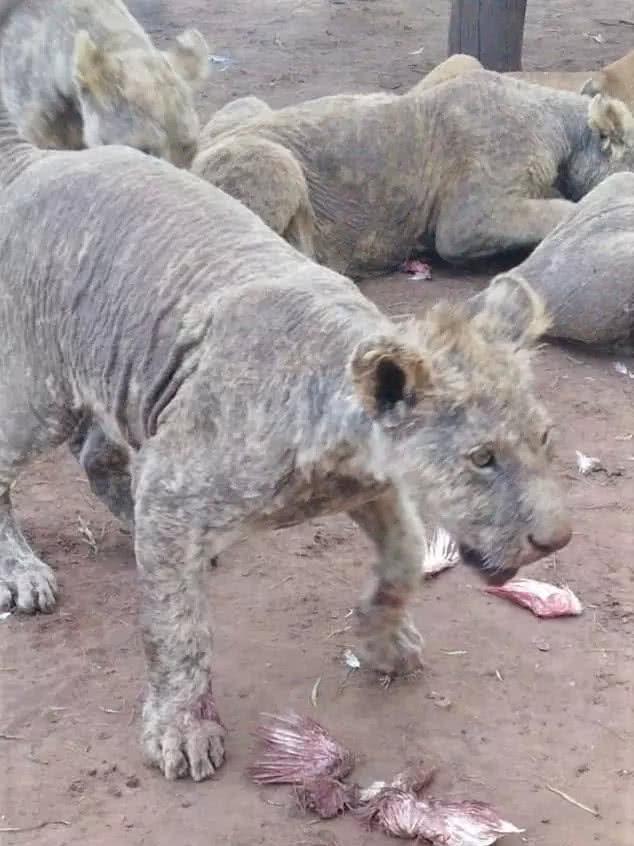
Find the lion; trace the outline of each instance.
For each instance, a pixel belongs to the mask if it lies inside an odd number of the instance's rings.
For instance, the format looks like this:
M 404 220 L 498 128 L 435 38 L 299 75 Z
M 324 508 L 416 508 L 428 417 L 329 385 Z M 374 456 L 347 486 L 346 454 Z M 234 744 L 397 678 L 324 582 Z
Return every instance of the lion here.
M 618 99 L 625 103 L 630 110 L 634 109 L 634 49 L 619 59 L 599 70 L 591 71 L 529 71 L 507 72 L 503 75 L 554 89 L 571 91 L 590 96 L 601 94 Z M 421 91 L 463 74 L 485 69 L 479 60 L 468 54 L 454 54 L 431 70 L 414 88 Z
M 454 54 L 436 66 L 429 72 L 411 89 L 409 93 L 419 93 L 425 90 L 462 75 L 476 71 L 481 71 L 485 69 L 478 59 L 468 54 Z
M 196 30 L 187 30 L 178 37 L 174 46 L 166 52 L 159 51 L 121 0 L 33 0 L 18 4 L 7 25 L 0 53 L 0 74 L 3 97 L 10 114 L 25 138 L 41 148 L 78 149 L 103 145 L 124 144 L 154 156 L 167 159 L 177 166 L 189 167 L 198 147 L 199 121 L 193 102 L 193 93 L 208 76 L 208 50 L 204 37 Z
M 532 83 L 563 90 L 577 91 L 588 96 L 603 94 L 620 100 L 626 104 L 630 110 L 634 109 L 634 49 L 624 56 L 599 70 L 575 72 L 548 71 L 512 72 L 507 75 Z
M 14 481 L 34 458 L 72 439 L 94 490 L 115 513 L 133 525 L 148 685 L 143 712 L 143 742 L 147 760 L 170 778 L 208 779 L 223 762 L 225 730 L 214 699 L 210 619 L 209 560 L 245 536 L 331 513 L 347 512 L 375 544 L 378 559 L 356 615 L 364 665 L 390 675 L 419 668 L 423 642 L 406 609 L 421 580 L 425 521 L 443 525 L 459 545 L 464 562 L 489 581 L 498 582 L 569 543 L 570 519 L 554 469 L 549 420 L 531 385 L 531 351 L 548 324 L 543 304 L 528 284 L 510 277 L 498 280 L 474 307 L 438 303 L 422 320 L 394 321 L 380 311 L 349 279 L 304 257 L 241 203 L 183 169 L 118 144 L 79 151 L 40 150 L 20 138 L 0 102 L 0 279 L 0 331 L 5 350 L 0 376 L 0 608 L 29 612 L 53 610 L 57 593 L 56 573 L 34 553 L 21 530 L 10 500 Z
M 517 249 L 532 249 L 572 211 L 576 202 L 610 173 L 634 169 L 634 117 L 622 102 L 600 95 L 592 98 L 533 85 L 492 72 L 480 70 L 452 77 L 429 88 L 419 85 L 405 94 L 335 95 L 274 111 L 252 103 L 243 123 L 220 110 L 212 120 L 222 129 L 221 120 L 229 119 L 222 132 L 206 131 L 207 144 L 194 159 L 191 171 L 245 203 L 294 246 L 329 267 L 356 278 L 395 270 L 416 251 L 434 249 L 444 260 L 459 263 Z
M 580 201 L 573 215 L 559 225 L 514 272 L 516 276 L 527 280 L 545 301 L 552 321 L 547 335 L 555 338 L 608 347 L 618 345 L 632 348 L 634 341 L 634 173 L 623 173 L 610 176 Z

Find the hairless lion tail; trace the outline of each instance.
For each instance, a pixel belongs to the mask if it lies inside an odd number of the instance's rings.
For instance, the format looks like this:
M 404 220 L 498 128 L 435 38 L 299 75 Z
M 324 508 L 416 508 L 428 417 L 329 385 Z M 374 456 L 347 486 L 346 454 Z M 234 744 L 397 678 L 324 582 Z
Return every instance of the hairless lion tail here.
M 22 138 L 12 121 L 5 106 L 0 87 L 0 187 L 5 187 L 9 185 L 34 161 L 41 156 L 42 152 Z M 0 0 L 0 40 L 3 35 L 3 31 L 10 16 L 14 10 L 24 0 Z

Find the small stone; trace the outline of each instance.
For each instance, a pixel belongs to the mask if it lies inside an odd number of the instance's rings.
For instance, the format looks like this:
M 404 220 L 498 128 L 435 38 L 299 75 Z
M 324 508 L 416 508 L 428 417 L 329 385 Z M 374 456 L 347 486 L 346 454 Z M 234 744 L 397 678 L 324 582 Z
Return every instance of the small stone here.
M 125 783 L 126 787 L 133 789 L 140 787 L 140 781 L 137 775 L 133 775 L 126 779 Z
M 451 708 L 452 704 L 450 699 L 435 691 L 432 691 L 426 695 L 426 698 L 432 700 L 436 706 L 443 709 L 447 709 Z

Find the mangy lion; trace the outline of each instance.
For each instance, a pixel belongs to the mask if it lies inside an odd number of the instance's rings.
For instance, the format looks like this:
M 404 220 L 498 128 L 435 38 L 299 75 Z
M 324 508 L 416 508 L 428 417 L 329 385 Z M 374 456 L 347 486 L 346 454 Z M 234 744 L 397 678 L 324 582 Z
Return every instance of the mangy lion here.
M 187 30 L 177 38 L 175 46 L 166 52 L 156 50 L 149 37 L 120 0 L 30 0 L 19 4 L 7 24 L 0 54 L 0 67 L 3 94 L 9 113 L 25 138 L 43 148 L 79 149 L 101 145 L 125 144 L 184 167 L 190 165 L 198 146 L 199 123 L 193 102 L 193 91 L 207 76 L 208 52 L 204 37 L 196 30 Z
M 575 72 L 550 71 L 514 72 L 508 75 L 519 78 L 528 82 L 563 90 L 579 91 L 589 96 L 593 96 L 599 93 L 619 99 L 627 105 L 630 109 L 634 109 L 634 49 L 624 56 L 599 70 Z
M 514 272 L 531 283 L 545 301 L 552 320 L 548 333 L 551 337 L 604 346 L 619 344 L 631 347 L 634 341 L 634 174 L 625 173 L 612 175 L 590 192 L 577 206 L 573 215 L 558 226 Z
M 11 506 L 11 487 L 21 470 L 36 456 L 72 437 L 80 420 L 90 420 L 81 457 L 89 475 L 99 467 L 99 494 L 115 513 L 133 521 L 149 686 L 142 716 L 146 757 L 170 779 L 189 774 L 197 781 L 210 776 L 223 760 L 225 734 L 213 697 L 207 580 L 209 558 L 244 536 L 263 529 L 291 525 L 320 514 L 346 510 L 375 543 L 378 552 L 373 578 L 357 612 L 365 662 L 385 673 L 407 671 L 419 665 L 422 639 L 407 615 L 407 599 L 420 583 L 423 528 L 419 514 L 443 524 L 459 543 L 464 560 L 495 582 L 569 542 L 570 524 L 552 468 L 548 420 L 531 387 L 530 347 L 547 326 L 542 304 L 527 283 L 502 277 L 473 308 L 439 304 L 422 321 L 396 325 L 360 293 L 352 281 L 303 257 L 240 203 L 185 171 L 121 145 L 74 152 L 38 150 L 21 139 L 2 106 L 0 112 L 0 325 L 4 354 L 0 374 L 0 608 L 50 611 L 57 591 L 54 571 L 33 552 L 20 530 Z
M 354 277 L 395 268 L 415 250 L 434 248 L 446 261 L 461 262 L 509 250 L 534 247 L 572 211 L 576 202 L 610 173 L 634 169 L 634 118 L 622 102 L 598 95 L 592 99 L 571 92 L 555 91 L 482 70 L 460 75 L 429 87 L 424 80 L 403 96 L 384 94 L 331 96 L 275 111 L 252 103 L 243 121 L 221 110 L 213 117 L 220 131 L 205 130 L 206 143 L 194 161 L 192 171 L 241 200 L 296 247 L 325 265 Z M 551 198 L 555 189 L 563 198 Z
M 505 76 L 520 79 L 527 82 L 555 89 L 571 91 L 590 96 L 601 94 L 618 99 L 625 103 L 631 111 L 634 107 L 634 49 L 624 56 L 599 70 L 591 71 L 523 71 L 506 73 Z M 420 89 L 432 87 L 449 79 L 484 68 L 476 58 L 467 54 L 454 54 L 434 68 L 417 84 Z

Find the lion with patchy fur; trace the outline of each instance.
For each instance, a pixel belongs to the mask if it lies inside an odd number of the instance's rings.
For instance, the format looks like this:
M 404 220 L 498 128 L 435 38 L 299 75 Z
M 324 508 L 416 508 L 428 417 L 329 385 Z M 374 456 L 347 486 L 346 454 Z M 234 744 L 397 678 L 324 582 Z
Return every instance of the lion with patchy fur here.
M 508 72 L 503 75 L 531 83 L 559 90 L 571 91 L 589 96 L 600 94 L 620 100 L 627 105 L 630 110 L 634 109 L 634 49 L 622 57 L 598 70 L 590 71 L 528 71 Z M 467 54 L 454 54 L 431 70 L 417 85 L 418 90 L 426 89 L 463 74 L 485 69 L 477 58 Z
M 589 96 L 601 94 L 618 99 L 627 105 L 629 109 L 634 109 L 634 49 L 624 56 L 596 71 L 569 72 L 555 71 L 513 72 L 508 75 L 528 82 L 562 90 L 576 91 Z
M 515 276 L 527 280 L 545 301 L 552 319 L 548 334 L 552 337 L 603 346 L 622 345 L 631 351 L 634 344 L 634 173 L 623 173 L 610 176 L 588 194 L 577 204 L 574 214 L 553 231 L 514 272 Z
M 299 254 L 240 203 L 183 170 L 120 145 L 72 152 L 38 150 L 20 138 L 0 103 L 0 278 L 0 329 L 7 351 L 0 373 L 0 608 L 51 611 L 57 592 L 55 573 L 32 550 L 20 529 L 11 502 L 12 483 L 33 458 L 71 438 L 95 491 L 116 514 L 133 523 L 148 683 L 143 715 L 143 743 L 148 760 L 170 778 L 207 779 L 223 761 L 225 732 L 213 696 L 207 577 L 209 559 L 242 537 L 265 528 L 280 528 L 323 514 L 346 510 L 373 541 L 378 551 L 373 576 L 357 612 L 365 662 L 385 673 L 406 672 L 420 665 L 422 641 L 407 612 L 407 601 L 421 581 L 422 517 L 442 523 L 460 545 L 463 559 L 491 580 L 499 580 L 569 542 L 571 526 L 553 472 L 548 420 L 531 386 L 530 349 L 547 324 L 542 303 L 526 283 L 503 277 L 471 307 L 438 305 L 422 320 L 397 325 L 361 294 L 353 282 Z
M 634 169 L 634 118 L 622 102 L 598 96 L 593 99 L 528 84 L 486 71 L 477 71 L 448 79 L 429 88 L 420 83 L 406 94 L 334 95 L 276 111 L 251 109 L 244 123 L 229 122 L 221 132 L 208 134 L 209 143 L 194 160 L 192 171 L 238 198 L 295 246 L 329 267 L 356 277 L 397 268 L 414 250 L 432 248 L 446 260 L 460 262 L 510 250 L 535 247 L 574 207 L 574 203 L 611 172 Z M 551 198 L 555 188 L 564 199 Z M 212 120 L 223 119 L 223 109 Z
M 0 56 L 3 97 L 11 116 L 25 138 L 42 148 L 77 149 L 102 145 L 125 144 L 184 167 L 190 165 L 198 147 L 199 124 L 193 101 L 193 91 L 207 76 L 207 47 L 203 37 L 197 30 L 188 30 L 179 36 L 174 47 L 166 52 L 160 52 L 120 0 L 34 0 L 18 4 L 5 29 Z

